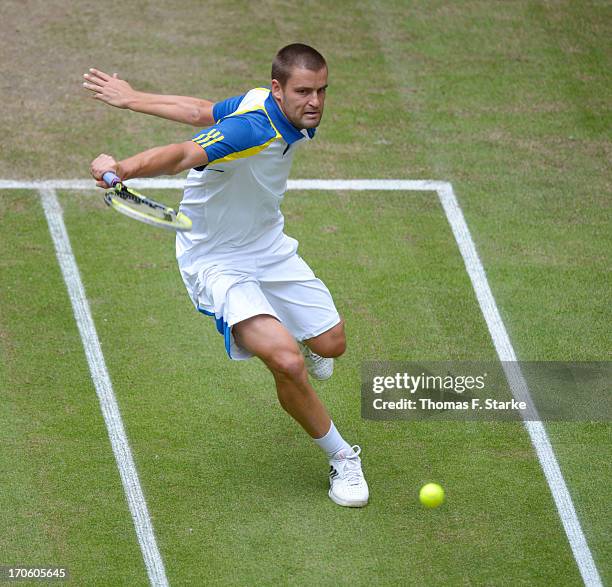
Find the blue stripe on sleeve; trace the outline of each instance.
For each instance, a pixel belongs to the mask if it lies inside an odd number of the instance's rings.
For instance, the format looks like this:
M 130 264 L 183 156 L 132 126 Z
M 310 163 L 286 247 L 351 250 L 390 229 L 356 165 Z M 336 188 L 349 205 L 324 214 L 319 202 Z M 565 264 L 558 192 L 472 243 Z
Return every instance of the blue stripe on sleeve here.
M 231 97 L 216 103 L 213 106 L 213 116 L 215 121 L 218 122 L 223 118 L 236 111 L 245 94 Z

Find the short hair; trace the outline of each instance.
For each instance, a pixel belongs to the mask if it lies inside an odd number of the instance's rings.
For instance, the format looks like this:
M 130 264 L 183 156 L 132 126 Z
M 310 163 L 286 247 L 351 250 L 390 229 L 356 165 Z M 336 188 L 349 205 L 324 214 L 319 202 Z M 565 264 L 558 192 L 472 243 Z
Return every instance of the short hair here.
M 299 43 L 295 43 L 286 46 L 279 50 L 272 63 L 271 78 L 277 80 L 283 88 L 289 78 L 294 67 L 304 68 L 313 71 L 318 71 L 327 66 L 325 58 L 315 49 L 307 45 Z

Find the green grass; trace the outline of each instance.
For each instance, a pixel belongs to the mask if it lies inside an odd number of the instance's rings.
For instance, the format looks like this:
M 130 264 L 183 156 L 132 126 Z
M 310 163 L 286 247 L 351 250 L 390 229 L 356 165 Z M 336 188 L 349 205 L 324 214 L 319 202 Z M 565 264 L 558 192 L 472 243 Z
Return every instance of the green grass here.
M 93 193 L 60 192 L 60 200 L 171 584 L 540 585 L 581 583 L 579 575 L 536 456 L 521 424 L 372 422 L 360 419 L 359 376 L 363 360 L 487 360 L 496 356 L 455 243 L 434 193 L 288 192 L 284 208 L 288 233 L 300 240 L 300 252 L 330 288 L 347 324 L 348 346 L 332 380 L 317 387 L 342 433 L 362 446 L 373 502 L 361 512 L 337 508 L 326 496 L 325 460 L 277 405 L 271 377 L 258 361 L 230 363 L 212 323 L 192 309 L 176 269 L 171 236 L 112 214 Z M 86 177 L 89 161 L 101 151 L 124 157 L 151 146 L 189 138 L 188 127 L 107 108 L 83 96 L 80 75 L 90 66 L 118 72 L 140 89 L 220 99 L 266 82 L 272 55 L 283 44 L 298 40 L 318 46 L 330 62 L 330 86 L 324 119 L 316 140 L 296 157 L 292 177 L 441 179 L 453 182 L 517 355 L 524 360 L 608 360 L 610 356 L 610 136 L 611 6 L 605 2 L 377 2 L 359 3 L 217 2 L 174 5 L 123 3 L 119 23 L 100 21 L 99 15 L 118 13 L 112 2 L 72 10 L 57 1 L 31 3 L 26 14 L 17 2 L 8 2 L 1 44 L 4 87 L 2 178 Z M 147 578 L 72 313 L 40 205 L 31 192 L 1 192 L 0 239 L 3 245 L 0 297 L 0 460 L 4 479 L 0 495 L 0 564 L 66 564 L 76 585 L 146 585 Z M 560 422 L 546 425 L 604 584 L 612 578 L 609 551 L 610 425 Z M 434 479 L 446 487 L 448 502 L 437 511 L 421 510 L 415 497 L 421 484 Z M 180 193 L 167 191 L 168 202 L 177 203 Z
M 550 499 L 541 491 L 543 478 L 520 425 L 406 424 L 359 421 L 359 369 L 362 358 L 387 353 L 396 358 L 419 339 L 430 341 L 422 356 L 460 356 L 466 341 L 444 326 L 462 318 L 481 326 L 470 340 L 475 354 L 492 356 L 467 279 L 440 208 L 431 195 L 341 194 L 339 201 L 329 194 L 291 193 L 286 204 L 289 232 L 299 237 L 315 268 L 325 260 L 315 253 L 321 243 L 335 237 L 333 261 L 328 266 L 330 287 L 336 286 L 351 333 L 352 344 L 332 381 L 321 386 L 321 394 L 345 433 L 370 448 L 365 462 L 373 492 L 372 504 L 362 512 L 348 512 L 334 506 L 326 497 L 323 459 L 276 406 L 270 377 L 257 361 L 228 366 L 220 338 L 208 322 L 189 307 L 167 246 L 169 235 L 115 219 L 86 195 L 67 207 L 69 195 L 62 197 L 68 224 L 109 365 L 152 511 L 158 512 L 156 527 L 165 557 L 170 560 L 169 579 L 180 584 L 194 583 L 204 567 L 213 568 L 220 584 L 307 583 L 314 574 L 322 585 L 342 582 L 362 584 L 381 574 L 388 583 L 405 583 L 422 576 L 425 583 L 476 577 L 501 582 L 519 555 L 521 563 L 516 578 L 553 577 L 562 563 L 569 578 L 576 573 Z M 431 477 L 449 487 L 452 515 L 420 510 L 414 490 Z M 410 230 L 412 224 L 440 238 L 428 248 L 398 242 L 396 229 Z M 368 300 L 379 299 L 381 287 L 390 301 L 413 293 L 415 307 L 406 301 L 402 317 L 388 301 L 369 308 Z M 511 558 L 502 565 L 495 554 L 483 559 L 481 552 L 492 538 Z M 369 225 L 373 236 L 354 254 L 360 236 L 354 227 Z M 450 260 L 425 274 L 418 269 L 422 264 L 429 267 L 445 248 Z M 89 222 L 114 223 L 113 231 L 103 230 L 93 239 Z M 428 284 L 446 274 L 449 285 L 432 295 Z M 400 267 L 414 278 L 412 284 L 392 278 Z M 362 285 L 358 293 L 341 274 L 354 276 Z M 521 543 L 538 545 L 536 551 L 515 552 Z M 474 501 L 474 479 L 487 479 Z M 156 259 L 154 267 L 139 268 L 143 258 Z M 144 356 L 135 357 L 129 350 L 144 347 Z M 467 300 L 469 310 L 456 304 L 456 298 Z M 534 514 L 541 521 L 537 526 L 528 522 Z M 354 211 L 349 218 L 339 202 Z M 523 485 L 528 479 L 534 480 L 528 492 Z M 169 309 L 160 317 L 158 305 Z M 146 304 L 151 295 L 157 305 Z M 505 466 L 494 469 L 500 458 Z M 432 553 L 430 540 L 438 545 Z
M 144 569 L 108 439 L 76 326 L 37 195 L 10 192 L 2 195 L 4 205 L 0 221 L 1 241 L 7 244 L 1 264 L 3 274 L 9 277 L 1 293 L 0 316 L 2 351 L 0 458 L 2 463 L 3 481 L 0 497 L 0 550 L 3 564 L 49 565 L 67 566 L 73 578 L 85 577 L 93 584 L 115 584 L 113 577 L 122 577 L 122 584 L 133 584 L 141 579 Z

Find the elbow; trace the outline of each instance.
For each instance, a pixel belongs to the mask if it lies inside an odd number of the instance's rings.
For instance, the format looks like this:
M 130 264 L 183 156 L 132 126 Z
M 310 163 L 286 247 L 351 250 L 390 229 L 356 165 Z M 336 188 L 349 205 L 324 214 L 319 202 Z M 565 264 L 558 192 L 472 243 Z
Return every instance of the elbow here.
M 201 107 L 195 107 L 190 110 L 188 117 L 188 123 L 193 126 L 198 127 L 202 126 L 201 122 L 203 115 Z
M 177 148 L 179 155 L 175 163 L 172 174 L 175 175 L 184 171 L 201 165 L 205 165 L 208 161 L 205 151 L 198 145 L 188 140 L 187 142 L 177 145 Z
M 176 163 L 172 168 L 169 173 L 169 175 L 177 175 L 193 167 L 189 161 L 185 159 L 183 159 Z
M 196 113 L 195 115 L 194 126 L 203 127 L 209 126 L 215 123 L 213 112 L 213 103 L 206 101 L 201 101 L 201 103 L 194 109 Z

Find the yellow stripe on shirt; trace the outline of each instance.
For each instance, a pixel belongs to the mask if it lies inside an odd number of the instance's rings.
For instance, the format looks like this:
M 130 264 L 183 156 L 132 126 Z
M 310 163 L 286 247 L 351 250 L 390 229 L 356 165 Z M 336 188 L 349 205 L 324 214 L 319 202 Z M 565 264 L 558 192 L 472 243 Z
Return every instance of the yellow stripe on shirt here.
M 214 129 L 210 131 L 205 135 L 200 135 L 194 138 L 193 141 L 199 144 L 205 142 L 206 142 L 211 139 L 215 138 L 219 136 L 220 132 L 218 129 Z
M 260 152 L 267 148 L 270 144 L 278 138 L 275 136 L 265 143 L 264 144 L 249 148 L 242 151 L 235 152 L 231 153 L 226 156 L 209 162 L 210 164 L 236 160 L 242 158 L 244 158 L 255 155 Z
M 220 141 L 224 139 L 224 134 L 213 139 L 211 139 L 206 142 L 202 143 L 195 140 L 191 140 L 194 142 L 203 148 L 203 149 L 210 146 L 215 143 Z

